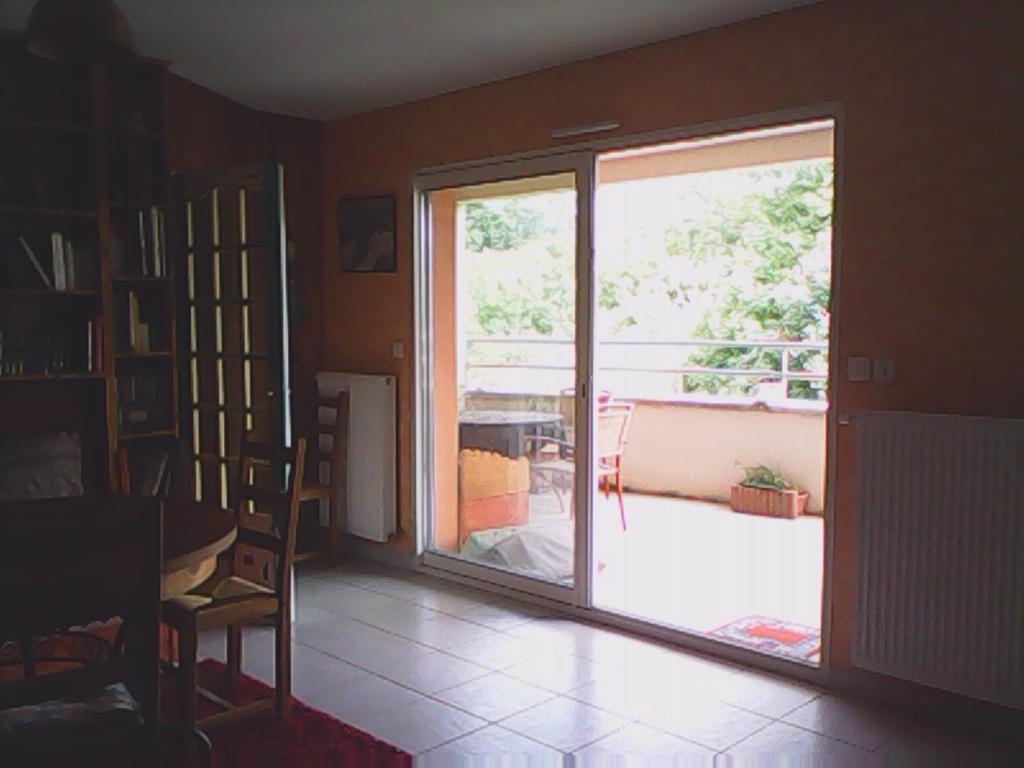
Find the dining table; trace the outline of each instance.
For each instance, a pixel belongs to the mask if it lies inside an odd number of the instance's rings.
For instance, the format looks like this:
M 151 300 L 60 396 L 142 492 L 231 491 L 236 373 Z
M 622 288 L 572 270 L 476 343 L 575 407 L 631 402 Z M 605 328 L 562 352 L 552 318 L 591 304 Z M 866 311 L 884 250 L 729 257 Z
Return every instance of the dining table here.
M 166 498 L 163 503 L 163 536 L 162 595 L 163 599 L 183 594 L 200 585 L 214 573 L 219 555 L 230 547 L 237 538 L 236 518 L 232 512 L 223 510 L 214 504 L 174 498 Z

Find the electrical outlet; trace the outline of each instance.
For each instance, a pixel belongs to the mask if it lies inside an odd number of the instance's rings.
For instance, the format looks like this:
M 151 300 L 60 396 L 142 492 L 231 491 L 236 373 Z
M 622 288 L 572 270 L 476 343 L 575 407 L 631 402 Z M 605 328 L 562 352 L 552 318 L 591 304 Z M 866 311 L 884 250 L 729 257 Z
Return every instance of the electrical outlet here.
M 890 358 L 875 358 L 873 368 L 873 378 L 876 383 L 894 383 L 896 376 L 896 364 L 894 359 Z
M 867 357 L 859 356 L 848 358 L 848 380 L 851 382 L 866 382 L 871 380 L 871 359 Z

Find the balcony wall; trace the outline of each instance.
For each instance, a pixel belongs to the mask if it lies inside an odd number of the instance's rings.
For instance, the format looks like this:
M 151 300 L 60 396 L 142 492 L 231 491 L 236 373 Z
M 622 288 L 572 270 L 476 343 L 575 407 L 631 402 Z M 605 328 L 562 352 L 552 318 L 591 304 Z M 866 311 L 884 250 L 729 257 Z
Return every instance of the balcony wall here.
M 743 476 L 743 467 L 763 464 L 770 467 L 810 493 L 807 511 L 820 513 L 824 507 L 827 418 L 823 404 L 763 404 L 748 400 L 692 397 L 669 400 L 625 399 L 635 405 L 623 463 L 623 480 L 627 490 L 713 500 L 728 501 L 730 486 Z M 463 406 L 472 409 L 542 410 L 571 413 L 557 397 L 543 395 L 466 393 Z
M 704 499 L 728 500 L 731 485 L 743 476 L 743 467 L 763 464 L 782 474 L 809 493 L 808 511 L 819 512 L 823 510 L 826 449 L 826 413 L 821 409 L 741 403 L 674 402 L 641 400 L 636 402 L 623 463 L 623 482 L 631 490 L 639 492 L 668 493 Z

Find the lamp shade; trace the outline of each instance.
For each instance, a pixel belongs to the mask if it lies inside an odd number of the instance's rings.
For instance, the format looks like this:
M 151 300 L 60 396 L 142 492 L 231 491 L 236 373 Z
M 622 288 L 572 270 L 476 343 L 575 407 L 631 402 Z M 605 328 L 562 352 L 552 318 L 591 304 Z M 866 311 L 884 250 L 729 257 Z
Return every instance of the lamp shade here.
M 75 60 L 110 54 L 134 54 L 134 44 L 132 34 L 125 16 L 113 0 L 39 0 L 32 11 L 25 32 L 25 46 L 32 52 L 45 57 L 63 60 Z

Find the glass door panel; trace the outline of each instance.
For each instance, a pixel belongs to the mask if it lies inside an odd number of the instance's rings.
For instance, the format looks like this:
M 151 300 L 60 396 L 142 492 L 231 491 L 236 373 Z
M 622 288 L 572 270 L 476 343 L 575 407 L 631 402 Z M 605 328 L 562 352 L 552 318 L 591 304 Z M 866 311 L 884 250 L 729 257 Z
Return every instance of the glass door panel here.
M 577 428 L 578 302 L 579 236 L 577 174 L 573 171 L 437 189 L 427 192 L 425 224 L 430 229 L 430 317 L 432 396 L 432 433 L 427 450 L 432 451 L 433 479 L 427 525 L 427 550 L 467 563 L 564 587 L 574 586 L 576 569 L 577 470 L 587 473 Z

